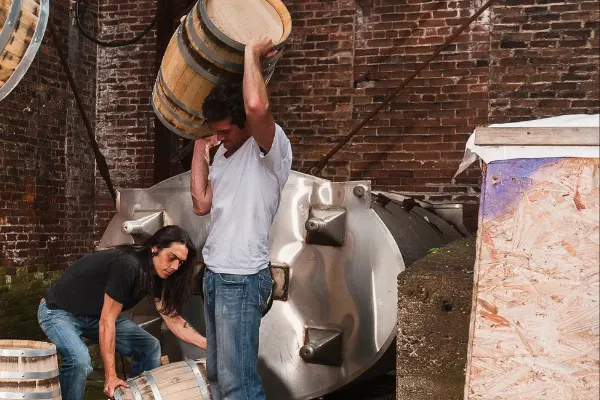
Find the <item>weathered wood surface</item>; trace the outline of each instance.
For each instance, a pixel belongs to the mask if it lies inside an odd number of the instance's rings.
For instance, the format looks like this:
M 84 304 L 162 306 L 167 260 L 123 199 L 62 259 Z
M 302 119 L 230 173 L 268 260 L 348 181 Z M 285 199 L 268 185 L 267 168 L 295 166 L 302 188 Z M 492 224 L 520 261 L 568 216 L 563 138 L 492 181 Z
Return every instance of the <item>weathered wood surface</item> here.
M 196 360 L 195 362 L 202 377 L 200 381 L 205 383 L 201 387 L 196 376 L 188 364 L 184 361 L 168 364 L 151 370 L 148 374 L 153 378 L 160 395 L 163 400 L 211 400 L 210 388 L 206 374 L 205 365 L 203 360 Z M 155 397 L 152 390 L 152 386 L 144 374 L 132 379 L 139 390 L 143 400 L 154 400 Z M 135 396 L 131 388 L 120 387 L 116 396 L 117 400 L 134 400 Z M 202 396 L 206 392 L 208 396 Z
M 481 199 L 473 308 L 471 320 L 465 399 L 520 399 L 590 400 L 599 398 L 599 192 L 598 159 L 555 158 L 499 161 L 487 165 Z
M 253 38 L 259 35 L 265 35 L 272 39 L 274 43 L 278 43 L 284 33 L 284 20 L 281 16 L 288 14 L 281 11 L 285 8 L 279 0 L 272 1 L 264 0 L 205 0 L 206 8 L 209 17 L 220 30 L 229 37 L 241 43 L 246 44 Z
M 600 146 L 600 128 L 596 127 L 558 127 L 554 128 L 550 127 L 482 127 L 477 129 L 475 137 L 475 144 L 481 146 L 500 146 L 505 145 L 524 146 Z
M 58 360 L 55 346 L 51 343 L 25 340 L 0 340 L 0 398 L 22 398 L 26 400 L 32 398 L 51 400 L 61 400 L 58 366 Z

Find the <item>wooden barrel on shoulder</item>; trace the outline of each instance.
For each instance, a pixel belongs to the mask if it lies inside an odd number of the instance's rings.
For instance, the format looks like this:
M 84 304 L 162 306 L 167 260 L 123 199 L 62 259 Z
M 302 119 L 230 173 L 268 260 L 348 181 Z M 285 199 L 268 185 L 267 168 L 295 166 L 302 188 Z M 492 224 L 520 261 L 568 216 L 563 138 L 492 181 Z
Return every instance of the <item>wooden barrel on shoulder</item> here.
M 213 400 L 206 374 L 205 359 L 194 360 L 188 359 L 187 360 L 165 365 L 143 373 L 140 376 L 128 379 L 129 388 L 120 387 L 115 391 L 114 400 Z
M 45 33 L 49 12 L 49 0 L 0 0 L 0 100 L 4 99 L 16 86 L 26 73 L 36 55 Z
M 0 399 L 36 399 L 61 400 L 58 363 L 56 348 L 53 344 L 44 342 L 21 340 L 0 340 Z
M 281 50 L 291 31 L 291 16 L 281 0 L 199 0 L 182 22 L 168 44 L 153 90 L 152 103 L 155 112 L 159 119 L 168 129 L 181 136 L 192 139 L 210 135 L 210 131 L 203 118 L 201 108 L 205 98 L 216 84 L 221 81 L 242 82 L 245 44 L 254 37 L 266 35 L 271 38 L 280 52 L 261 66 L 267 83 L 281 54 Z

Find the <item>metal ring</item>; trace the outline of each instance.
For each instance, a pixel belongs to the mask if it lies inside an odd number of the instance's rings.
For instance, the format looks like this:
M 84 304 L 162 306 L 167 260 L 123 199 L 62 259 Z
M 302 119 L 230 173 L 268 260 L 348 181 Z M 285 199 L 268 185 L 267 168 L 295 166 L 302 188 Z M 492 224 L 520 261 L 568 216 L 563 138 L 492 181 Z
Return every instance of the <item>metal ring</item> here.
M 187 17 L 187 27 L 188 35 L 191 31 L 192 40 L 195 45 L 205 54 L 211 59 L 226 67 L 230 68 L 238 73 L 243 73 L 244 69 L 243 64 L 235 63 L 222 57 L 211 49 L 203 42 L 195 29 L 192 16 L 193 9 Z
M 15 22 L 20 13 L 21 9 L 21 0 L 13 0 L 10 7 L 5 23 L 0 32 L 0 54 L 4 51 L 5 47 L 9 40 L 14 30 L 15 26 Z
M 166 108 L 170 115 L 178 121 L 184 125 L 189 127 L 192 129 L 200 129 L 203 127 L 202 124 L 196 124 L 192 122 L 186 120 L 177 114 L 171 111 L 170 109 Z M 156 95 L 162 103 L 163 102 L 167 103 L 166 102 L 165 98 L 163 96 L 160 92 L 160 90 L 156 90 Z
M 16 372 L 0 371 L 0 379 L 13 379 L 17 378 L 30 379 L 46 379 L 55 377 L 59 375 L 59 369 L 54 369 L 54 370 L 42 372 Z
M 183 43 L 181 35 L 182 31 L 181 27 L 179 27 L 177 35 L 177 41 L 178 47 L 182 56 L 187 64 L 198 74 L 202 76 L 215 84 L 219 84 L 219 78 L 202 68 L 193 58 Z
M 245 45 L 231 38 L 223 33 L 212 21 L 208 15 L 205 5 L 205 0 L 199 0 L 197 4 L 203 21 L 211 33 L 215 36 L 220 40 L 229 46 L 239 51 L 244 51 Z M 285 40 L 275 45 L 274 49 L 279 51 L 285 45 Z M 287 39 L 285 26 L 284 27 L 283 31 L 283 35 Z
M 198 7 L 203 21 L 211 33 L 215 36 L 220 40 L 229 46 L 235 49 L 243 52 L 245 48 L 245 45 L 232 39 L 226 35 L 220 30 L 216 26 L 212 21 L 208 15 L 207 11 L 204 4 L 205 0 L 198 0 Z
M 234 63 L 220 56 L 205 45 L 194 28 L 191 14 L 194 10 L 193 9 L 187 17 L 188 20 L 186 30 L 192 32 L 191 34 L 193 43 L 204 53 L 210 58 L 225 66 L 230 68 L 238 73 L 243 74 L 244 70 L 244 65 L 242 64 Z M 279 52 L 273 57 L 267 60 L 268 64 L 265 66 L 261 64 L 261 71 L 263 74 L 272 74 L 276 62 L 277 62 L 283 53 Z M 275 46 L 280 48 L 284 45 L 282 44 Z M 227 70 L 225 71 L 232 72 Z
M 149 384 L 154 397 L 154 400 L 162 400 L 162 397 L 160 391 L 156 382 L 153 377 L 149 371 L 144 371 L 144 375 L 146 379 Z
M 162 72 L 162 66 L 159 70 L 158 77 L 160 84 L 168 97 L 172 101 L 185 111 L 194 116 L 198 118 L 204 119 L 202 115 L 195 110 L 192 109 L 177 98 L 167 85 Z
M 140 391 L 134 379 L 132 378 L 131 378 L 127 380 L 127 381 L 132 391 L 134 398 L 134 400 L 142 400 L 142 396 Z
M 193 129 L 196 128 L 202 128 L 202 124 L 197 124 L 190 121 L 184 119 L 180 116 L 169 109 L 167 108 L 171 115 L 180 122 L 184 125 L 189 127 Z M 160 90 L 156 89 L 156 95 L 159 99 L 162 102 L 167 103 L 167 101 L 160 91 Z
M 27 348 L 9 349 L 0 349 L 0 356 L 5 357 L 39 357 L 55 355 L 56 353 L 56 349 L 53 345 L 51 348 L 45 349 L 31 349 Z
M 0 392 L 0 398 L 7 399 L 51 399 L 59 396 L 61 393 L 60 389 L 56 389 L 49 392 L 32 392 L 28 393 L 14 392 Z
M 189 134 L 185 133 L 178 128 L 174 126 L 164 118 L 160 111 L 158 110 L 156 106 L 153 98 L 152 97 L 151 102 L 152 106 L 155 113 L 155 114 L 162 124 L 170 130 L 175 133 L 187 139 L 194 140 L 198 138 L 194 136 Z
M 14 88 L 21 79 L 24 76 L 32 62 L 42 41 L 46 28 L 49 11 L 49 0 L 40 0 L 40 11 L 38 21 L 33 36 L 32 40 L 23 57 L 16 68 L 14 72 L 11 76 L 0 89 L 0 100 L 4 99 Z
M 189 359 L 185 359 L 186 362 L 190 367 L 197 381 L 200 390 L 204 399 L 210 399 L 209 395 L 206 381 L 199 368 L 195 360 Z

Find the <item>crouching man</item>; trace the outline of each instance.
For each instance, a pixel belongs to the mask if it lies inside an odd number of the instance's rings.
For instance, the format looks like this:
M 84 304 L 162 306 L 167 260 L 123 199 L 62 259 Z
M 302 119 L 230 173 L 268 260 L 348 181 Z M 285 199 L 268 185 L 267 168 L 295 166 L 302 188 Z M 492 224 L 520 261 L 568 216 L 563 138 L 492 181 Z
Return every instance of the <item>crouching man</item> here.
M 136 376 L 143 372 L 160 366 L 161 348 L 158 340 L 120 313 L 136 305 L 146 296 L 153 296 L 157 309 L 171 331 L 180 339 L 204 349 L 207 341 L 179 315 L 183 305 L 191 297 L 193 268 L 197 252 L 187 233 L 178 226 L 167 226 L 158 231 L 141 245 L 125 245 L 112 249 L 91 253 L 73 263 L 46 293 L 38 308 L 38 323 L 48 338 L 57 348 L 63 359 L 59 376 L 63 400 L 83 400 L 87 378 L 92 372 L 91 359 L 83 337 L 99 343 L 105 372 L 104 394 L 112 398 L 117 387 L 129 385 L 117 377 L 115 366 L 115 349 L 124 356 L 129 356 L 133 359 L 131 375 Z

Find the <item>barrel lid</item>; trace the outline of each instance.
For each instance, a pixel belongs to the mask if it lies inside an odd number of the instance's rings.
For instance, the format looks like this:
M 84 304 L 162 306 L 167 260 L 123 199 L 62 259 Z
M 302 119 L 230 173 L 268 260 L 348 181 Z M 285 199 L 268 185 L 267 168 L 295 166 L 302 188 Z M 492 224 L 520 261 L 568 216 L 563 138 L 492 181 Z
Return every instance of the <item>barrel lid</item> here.
M 291 28 L 291 17 L 285 5 L 279 0 L 199 0 L 198 5 L 203 21 L 211 32 L 226 44 L 238 50 L 243 50 L 245 45 L 254 37 L 266 35 L 272 39 L 275 44 L 282 44 L 290 34 Z
M 0 356 L 7 357 L 35 357 L 48 356 L 56 354 L 56 348 L 54 344 L 46 342 L 22 340 L 0 340 Z

